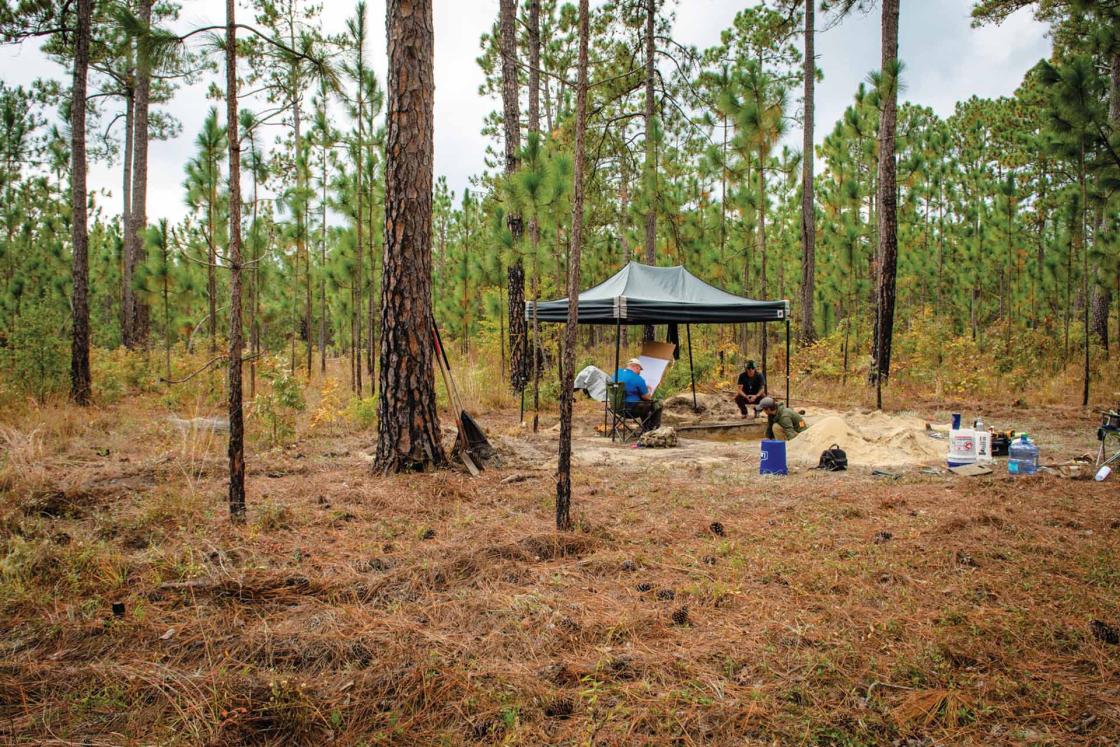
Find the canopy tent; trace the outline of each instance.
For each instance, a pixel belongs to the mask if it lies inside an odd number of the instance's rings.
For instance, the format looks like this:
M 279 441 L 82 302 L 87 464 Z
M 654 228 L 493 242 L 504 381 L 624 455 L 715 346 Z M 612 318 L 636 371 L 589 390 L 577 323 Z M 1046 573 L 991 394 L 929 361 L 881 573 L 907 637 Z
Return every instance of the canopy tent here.
M 750 323 L 785 322 L 786 331 L 786 401 L 788 405 L 790 380 L 789 371 L 790 343 L 789 302 L 785 300 L 773 301 L 754 300 L 730 294 L 699 279 L 682 266 L 658 267 L 631 261 L 612 277 L 578 296 L 577 322 L 581 324 L 614 324 L 616 328 L 615 370 L 619 368 L 621 325 L 646 324 L 686 324 L 694 406 L 696 395 L 691 349 L 690 328 L 691 323 Z M 568 298 L 543 302 L 526 302 L 526 320 L 560 323 L 568 321 Z M 767 367 L 763 357 L 763 371 Z
M 585 324 L 748 323 L 787 320 L 789 308 L 789 301 L 758 301 L 730 294 L 699 279 L 683 267 L 655 267 L 632 261 L 612 277 L 579 295 L 578 308 L 578 323 Z M 537 320 L 544 322 L 566 322 L 568 315 L 568 298 L 536 304 Z M 526 320 L 532 320 L 534 302 L 526 302 Z

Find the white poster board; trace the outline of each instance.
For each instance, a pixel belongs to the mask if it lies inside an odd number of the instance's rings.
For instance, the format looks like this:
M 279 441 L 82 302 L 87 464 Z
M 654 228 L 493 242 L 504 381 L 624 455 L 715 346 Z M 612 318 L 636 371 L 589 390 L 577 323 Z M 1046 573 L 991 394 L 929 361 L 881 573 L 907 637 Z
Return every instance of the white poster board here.
M 642 365 L 641 376 L 646 383 L 651 395 L 661 381 L 667 369 L 673 361 L 674 344 L 665 342 L 645 342 L 638 358 Z

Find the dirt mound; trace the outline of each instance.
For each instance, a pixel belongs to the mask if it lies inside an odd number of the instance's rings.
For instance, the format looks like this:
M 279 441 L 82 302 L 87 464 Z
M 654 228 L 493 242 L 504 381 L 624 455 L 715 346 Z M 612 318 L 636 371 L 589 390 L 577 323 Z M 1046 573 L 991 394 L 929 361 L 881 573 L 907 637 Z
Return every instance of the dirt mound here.
M 663 403 L 663 421 L 673 425 L 690 424 L 702 422 L 714 422 L 738 420 L 739 412 L 730 395 L 720 394 L 697 393 L 695 410 L 691 391 L 667 398 Z
M 928 438 L 924 420 L 908 417 L 897 418 L 881 413 L 872 414 L 830 415 L 809 423 L 810 427 L 788 445 L 788 458 L 794 464 L 817 464 L 822 452 L 833 444 L 837 444 L 846 452 L 851 465 L 876 467 L 899 466 L 914 466 L 939 462 L 945 459 L 945 443 Z

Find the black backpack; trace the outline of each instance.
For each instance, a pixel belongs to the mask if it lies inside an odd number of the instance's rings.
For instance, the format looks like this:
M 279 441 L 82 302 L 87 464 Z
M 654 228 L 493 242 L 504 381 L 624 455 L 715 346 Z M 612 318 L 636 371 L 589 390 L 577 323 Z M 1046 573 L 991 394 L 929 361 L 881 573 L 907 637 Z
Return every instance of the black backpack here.
M 835 472 L 836 471 L 846 471 L 848 464 L 846 452 L 840 448 L 838 444 L 833 444 L 823 452 L 820 458 L 818 469 Z

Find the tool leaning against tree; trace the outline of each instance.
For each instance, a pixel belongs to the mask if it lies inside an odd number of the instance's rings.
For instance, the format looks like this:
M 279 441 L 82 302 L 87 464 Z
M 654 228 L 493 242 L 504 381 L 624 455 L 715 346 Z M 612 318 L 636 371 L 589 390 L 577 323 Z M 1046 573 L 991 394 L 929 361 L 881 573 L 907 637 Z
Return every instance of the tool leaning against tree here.
M 436 362 L 440 369 L 449 398 L 449 403 L 454 414 L 458 431 L 455 448 L 464 464 L 473 476 L 478 476 L 481 471 L 481 466 L 498 455 L 488 441 L 481 427 L 466 411 L 456 385 L 437 325 L 433 318 L 432 323 L 433 342 L 436 354 Z

